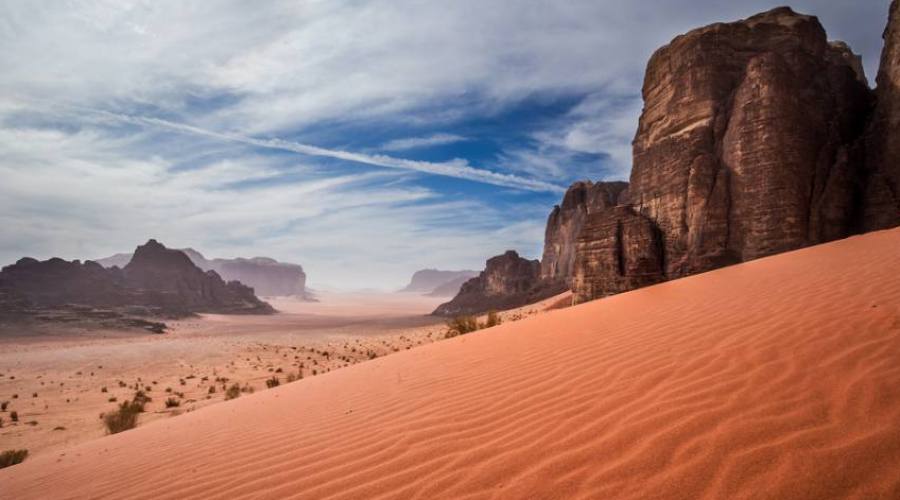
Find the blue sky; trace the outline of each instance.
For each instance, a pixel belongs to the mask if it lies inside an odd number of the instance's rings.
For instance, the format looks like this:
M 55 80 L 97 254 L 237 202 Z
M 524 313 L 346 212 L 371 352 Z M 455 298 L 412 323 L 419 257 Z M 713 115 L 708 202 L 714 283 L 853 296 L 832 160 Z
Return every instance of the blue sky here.
M 250 5 L 242 1 L 0 1 L 0 212 L 0 263 L 10 263 L 22 256 L 93 258 L 127 250 L 153 236 L 171 247 L 194 247 L 211 257 L 264 255 L 305 265 L 313 285 L 343 288 L 398 287 L 418 268 L 480 268 L 486 258 L 513 247 L 529 257 L 539 257 L 546 217 L 566 186 L 578 179 L 628 179 L 631 142 L 641 108 L 640 91 L 644 67 L 652 51 L 688 28 L 741 18 L 781 3 L 761 0 L 734 2 L 672 0 L 641 3 L 594 0 L 564 2 L 494 1 L 272 1 Z M 889 0 L 845 1 L 795 1 L 795 10 L 818 15 L 832 38 L 843 39 L 864 56 L 869 81 L 873 82 Z

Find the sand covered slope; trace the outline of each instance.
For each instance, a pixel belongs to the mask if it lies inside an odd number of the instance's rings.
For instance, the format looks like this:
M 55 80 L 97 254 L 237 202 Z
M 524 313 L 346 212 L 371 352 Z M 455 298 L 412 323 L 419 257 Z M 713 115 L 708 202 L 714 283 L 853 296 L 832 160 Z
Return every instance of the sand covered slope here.
M 0 497 L 9 498 L 525 498 L 900 498 L 900 229 L 830 243 L 630 292 L 418 348 L 168 419 L 0 470 Z

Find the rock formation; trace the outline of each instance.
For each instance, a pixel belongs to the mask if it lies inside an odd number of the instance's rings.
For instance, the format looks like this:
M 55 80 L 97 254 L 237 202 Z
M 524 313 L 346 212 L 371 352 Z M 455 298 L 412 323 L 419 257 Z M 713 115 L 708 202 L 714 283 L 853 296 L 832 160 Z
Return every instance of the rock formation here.
M 195 265 L 186 254 L 178 250 L 168 249 L 152 238 L 144 245 L 138 247 L 129 263 L 123 270 L 126 286 L 133 289 L 142 290 L 154 296 L 154 302 L 170 308 L 181 307 L 193 312 L 248 313 L 265 313 L 274 311 L 269 305 L 256 297 L 253 289 L 237 281 L 226 282 L 214 271 L 204 271 Z
M 548 219 L 545 234 L 545 241 L 541 265 L 541 279 L 548 282 L 560 282 L 567 288 L 571 286 L 574 272 L 576 242 L 588 215 L 606 210 L 619 204 L 628 184 L 624 182 L 604 182 L 592 183 L 588 181 L 581 181 L 573 184 L 566 192 L 561 204 L 554 207 Z
M 630 202 L 657 225 L 663 235 L 664 273 L 670 279 L 845 236 L 854 229 L 854 205 L 861 157 L 854 146 L 863 132 L 871 97 L 855 56 L 842 44 L 830 44 L 817 18 L 796 14 L 788 8 L 779 8 L 735 23 L 715 24 L 678 37 L 655 53 L 648 64 L 643 90 L 645 104 L 634 143 L 634 161 L 630 186 Z
M 449 271 L 433 269 L 425 269 L 414 272 L 408 285 L 401 290 L 401 292 L 413 292 L 437 296 L 453 296 L 459 289 L 462 283 L 478 275 L 477 271 L 468 270 L 454 271 Z
M 152 315 L 175 316 L 199 312 L 222 313 L 272 313 L 273 309 L 254 295 L 253 289 L 233 281 L 227 283 L 213 271 L 205 272 L 194 265 L 183 252 L 166 248 L 153 239 L 138 248 L 124 270 L 117 267 L 107 269 L 94 262 L 67 261 L 57 258 L 41 261 L 26 257 L 0 271 L 0 290 L 8 297 L 17 297 L 36 308 L 51 309 L 73 304 L 91 307 L 141 309 Z
M 643 89 L 644 107 L 633 144 L 634 162 L 629 184 L 575 183 L 549 217 L 540 277 L 530 290 L 546 290 L 554 284 L 570 285 L 578 302 L 835 239 L 868 230 L 900 225 L 900 12 L 900 0 L 892 3 L 875 95 L 869 88 L 860 58 L 843 42 L 829 42 L 818 19 L 781 7 L 738 22 L 714 24 L 679 36 L 656 52 L 648 63 Z
M 588 217 L 577 242 L 577 259 L 575 265 L 576 272 L 573 281 L 573 288 L 582 297 L 600 297 L 630 290 L 657 283 L 664 280 L 661 237 L 658 229 L 648 218 L 636 213 L 629 206 L 620 206 L 592 214 Z
M 295 296 L 303 298 L 309 298 L 309 294 L 306 288 L 306 275 L 301 266 L 297 264 L 283 263 L 270 258 L 264 257 L 225 259 L 208 259 L 199 252 L 191 248 L 179 250 L 187 255 L 195 265 L 205 271 L 214 271 L 226 281 L 238 281 L 253 288 L 258 296 Z M 124 268 L 130 261 L 133 254 L 121 253 L 96 261 L 106 267 L 118 266 Z
M 540 299 L 541 291 L 538 287 L 540 275 L 540 262 L 536 260 L 528 260 L 519 256 L 517 252 L 510 250 L 503 254 L 487 260 L 485 270 L 476 277 L 465 282 L 454 299 L 439 306 L 433 313 L 437 315 L 448 316 L 464 314 L 474 314 L 494 309 L 500 310 L 518 306 Z
M 866 142 L 866 151 L 868 172 L 863 219 L 863 230 L 870 230 L 887 228 L 900 225 L 900 1 L 894 0 L 891 5 L 888 25 L 883 34 L 885 44 L 877 77 L 876 104 L 871 120 Z

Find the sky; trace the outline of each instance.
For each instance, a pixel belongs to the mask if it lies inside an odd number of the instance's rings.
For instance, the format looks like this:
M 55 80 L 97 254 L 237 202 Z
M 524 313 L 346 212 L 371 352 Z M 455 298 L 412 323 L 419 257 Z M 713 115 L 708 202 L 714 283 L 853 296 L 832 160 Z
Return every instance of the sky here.
M 640 89 L 647 60 L 654 50 L 679 34 L 708 23 L 741 19 L 785 1 L 656 0 L 478 1 L 330 0 L 248 2 L 241 0 L 143 0 L 0 1 L 0 266 L 24 257 L 90 259 L 127 251 L 153 237 L 170 247 L 194 247 L 209 257 L 267 256 L 304 265 L 312 287 L 393 289 L 402 286 L 417 268 L 482 269 L 485 259 L 511 248 L 530 258 L 540 258 L 546 217 L 567 186 L 577 180 L 627 180 L 631 166 L 631 144 L 641 109 Z M 804 0 L 791 3 L 794 10 L 818 16 L 832 39 L 846 40 L 863 58 L 869 82 L 874 82 L 889 0 Z

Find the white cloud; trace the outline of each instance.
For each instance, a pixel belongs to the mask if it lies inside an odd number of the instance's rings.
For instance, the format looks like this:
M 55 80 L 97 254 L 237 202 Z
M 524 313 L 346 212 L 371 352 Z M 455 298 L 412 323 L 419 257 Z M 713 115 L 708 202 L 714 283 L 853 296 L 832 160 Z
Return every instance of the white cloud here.
M 468 138 L 455 134 L 439 133 L 421 137 L 411 137 L 392 140 L 380 146 L 380 150 L 391 151 L 399 151 L 444 145 L 466 141 Z
M 173 247 L 192 246 L 212 256 L 249 256 L 262 254 L 303 264 L 314 281 L 341 287 L 379 286 L 389 288 L 399 286 L 415 269 L 432 266 L 477 267 L 489 256 L 509 248 L 535 248 L 540 244 L 538 222 L 509 220 L 504 224 L 498 210 L 473 199 L 450 199 L 415 184 L 407 171 L 380 170 L 367 173 L 335 175 L 322 168 L 246 152 L 186 169 L 175 168 L 176 160 L 134 154 L 134 144 L 152 136 L 121 138 L 109 136 L 101 129 L 70 131 L 56 129 L 1 126 L 0 135 L 0 233 L 0 262 L 9 263 L 26 254 L 37 257 L 95 258 L 130 249 L 152 236 Z M 305 173 L 299 180 L 289 177 L 296 170 Z M 191 139 L 182 139 L 183 149 L 190 149 Z

